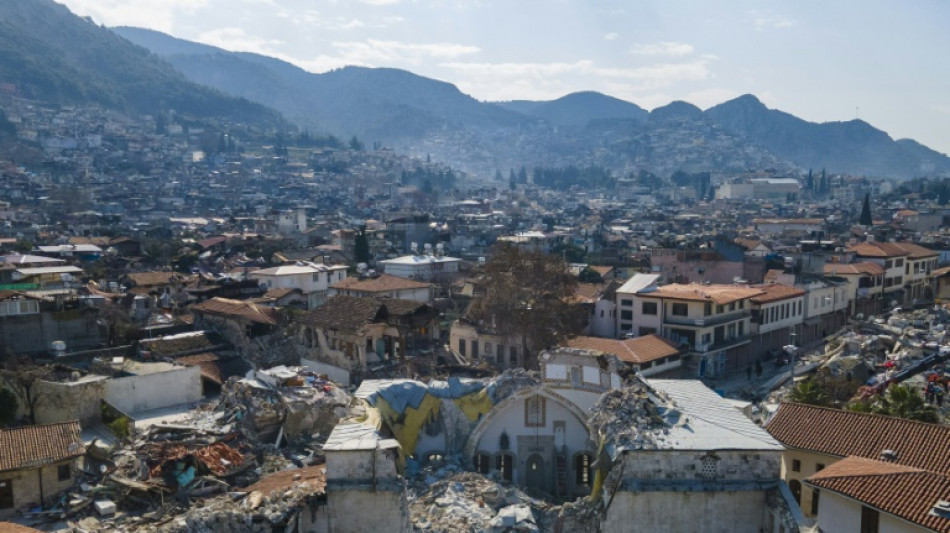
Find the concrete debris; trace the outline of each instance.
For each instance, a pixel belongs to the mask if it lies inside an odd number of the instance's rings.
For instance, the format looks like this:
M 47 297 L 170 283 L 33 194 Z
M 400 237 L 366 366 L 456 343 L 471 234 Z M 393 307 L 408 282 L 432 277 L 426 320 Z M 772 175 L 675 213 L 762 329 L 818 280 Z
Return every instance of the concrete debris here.
M 903 383 L 920 389 L 930 402 L 942 408 L 942 397 L 946 394 L 950 375 L 946 363 L 950 355 L 950 313 L 942 306 L 922 309 L 896 309 L 883 316 L 872 316 L 864 320 L 852 320 L 849 328 L 834 336 L 818 351 L 800 354 L 800 358 L 814 364 L 815 378 L 833 392 L 833 400 L 841 404 L 851 400 L 865 400 L 884 393 L 890 384 Z M 794 388 L 795 383 L 788 383 L 772 392 L 766 403 L 777 404 Z
M 601 435 L 606 448 L 612 454 L 623 449 L 655 449 L 662 438 L 662 430 L 668 422 L 672 424 L 686 423 L 675 409 L 659 406 L 660 398 L 644 383 L 637 379 L 629 380 L 623 389 L 613 389 L 605 392 L 594 406 L 588 421 L 593 431 Z M 667 415 L 668 419 L 661 415 Z
M 414 530 L 418 532 L 437 532 L 454 533 L 483 532 L 490 533 L 551 531 L 560 511 L 559 507 L 539 499 L 532 498 L 516 487 L 504 485 L 493 479 L 477 473 L 463 471 L 457 466 L 450 464 L 437 471 L 426 473 L 418 477 L 411 487 L 410 515 Z

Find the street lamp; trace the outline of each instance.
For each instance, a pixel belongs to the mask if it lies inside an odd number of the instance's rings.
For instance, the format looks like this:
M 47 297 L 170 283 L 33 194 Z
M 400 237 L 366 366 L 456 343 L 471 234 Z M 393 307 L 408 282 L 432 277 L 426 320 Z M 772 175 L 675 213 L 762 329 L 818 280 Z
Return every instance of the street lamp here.
M 792 331 L 789 336 L 790 338 L 790 344 L 784 347 L 785 350 L 789 356 L 790 362 L 790 381 L 794 382 L 795 361 L 795 357 L 797 350 L 795 343 L 796 335 L 795 331 Z

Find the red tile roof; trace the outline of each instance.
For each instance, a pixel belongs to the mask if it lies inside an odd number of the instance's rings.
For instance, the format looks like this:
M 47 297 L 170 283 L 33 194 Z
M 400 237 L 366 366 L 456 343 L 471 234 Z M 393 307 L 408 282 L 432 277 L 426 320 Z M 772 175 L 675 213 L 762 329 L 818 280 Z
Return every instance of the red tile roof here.
M 331 285 L 331 288 L 339 290 L 348 290 L 373 293 L 424 288 L 430 287 L 430 284 L 406 278 L 399 277 L 386 274 L 383 274 L 377 277 L 362 279 L 355 277 L 348 277 Z
M 934 515 L 929 512 L 938 501 L 947 500 L 950 495 L 950 477 L 910 467 L 855 457 L 849 457 L 830 466 L 808 478 L 805 482 L 824 491 L 836 492 L 907 521 L 939 532 L 950 533 L 950 519 Z
M 765 293 L 752 297 L 750 300 L 755 303 L 760 304 L 773 302 L 803 296 L 806 291 L 790 286 L 776 283 L 757 286 L 756 288 L 762 289 Z
M 883 242 L 878 242 L 861 242 L 846 249 L 850 252 L 854 252 L 856 255 L 866 257 L 896 257 L 909 255 L 904 248 L 897 245 L 897 243 Z
M 216 297 L 191 307 L 193 312 L 245 319 L 252 322 L 269 325 L 279 325 L 281 314 L 279 310 L 269 307 L 257 305 L 251 302 Z
M 614 355 L 623 361 L 636 364 L 645 363 L 680 353 L 678 349 L 668 341 L 656 335 L 650 335 L 622 340 L 583 336 L 574 337 L 564 343 L 567 347 L 599 351 Z
M 70 421 L 61 423 L 0 430 L 0 472 L 42 466 L 81 456 L 85 451 L 80 434 L 80 427 L 78 421 Z
M 672 284 L 662 286 L 653 291 L 637 293 L 639 297 L 662 298 L 696 301 L 710 301 L 717 304 L 725 304 L 753 297 L 765 293 L 761 288 L 750 288 L 745 286 L 712 284 L 708 285 L 697 283 L 689 284 Z
M 826 263 L 823 268 L 824 274 L 831 275 L 857 275 L 861 274 L 872 275 L 881 275 L 885 274 L 885 269 L 879 264 L 871 262 L 849 263 L 851 264 L 839 263 Z
M 892 417 L 790 403 L 783 403 L 765 427 L 771 435 L 786 446 L 840 457 L 855 456 L 871 459 L 879 459 L 884 450 L 892 450 L 896 455 L 896 464 L 919 468 L 943 474 L 950 475 L 950 432 L 950 426 L 924 423 Z

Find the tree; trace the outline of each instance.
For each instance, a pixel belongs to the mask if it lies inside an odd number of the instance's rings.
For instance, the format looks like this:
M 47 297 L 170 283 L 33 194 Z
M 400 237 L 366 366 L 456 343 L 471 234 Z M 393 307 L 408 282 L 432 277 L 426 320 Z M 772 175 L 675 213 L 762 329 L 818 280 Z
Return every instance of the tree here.
M 813 379 L 808 379 L 796 385 L 788 395 L 787 399 L 792 402 L 818 406 L 828 406 L 831 404 L 829 396 L 820 383 Z
M 511 339 L 521 339 L 526 363 L 534 360 L 528 355 L 556 345 L 568 337 L 580 332 L 586 318 L 586 310 L 572 303 L 577 283 L 575 277 L 571 275 L 566 264 L 559 256 L 538 251 L 526 251 L 510 245 L 502 245 L 494 249 L 490 260 L 486 263 L 484 271 L 484 294 L 473 303 L 470 317 L 499 335 Z
M 894 384 L 890 386 L 884 394 L 875 396 L 865 400 L 856 400 L 849 403 L 847 407 L 850 411 L 867 412 L 891 416 L 929 423 L 938 423 L 940 419 L 938 411 L 932 406 L 926 403 L 921 394 L 912 387 Z
M 864 226 L 872 226 L 872 217 L 870 207 L 869 193 L 866 193 L 859 220 L 859 223 Z
M 29 357 L 20 357 L 8 356 L 3 369 L 0 372 L 0 380 L 8 390 L 14 394 L 21 405 L 27 409 L 27 416 L 31 424 L 36 424 L 36 407 L 46 394 L 39 390 L 39 383 L 49 378 L 52 373 L 52 367 L 36 365 Z
M 7 389 L 0 388 L 0 427 L 9 427 L 15 420 L 18 407 L 18 403 L 16 395 Z
M 815 184 L 812 169 L 809 169 L 808 174 L 806 180 L 805 188 L 810 192 L 814 191 Z
M 351 150 L 358 151 L 362 151 L 364 148 L 364 144 L 354 135 L 349 142 L 349 146 Z
M 604 281 L 601 275 L 595 270 L 588 266 L 586 267 L 579 273 L 578 278 L 579 281 L 585 283 L 603 283 Z
M 354 250 L 354 257 L 357 263 L 368 263 L 370 258 L 368 239 L 366 235 L 366 226 L 362 225 L 358 230 L 355 237 Z

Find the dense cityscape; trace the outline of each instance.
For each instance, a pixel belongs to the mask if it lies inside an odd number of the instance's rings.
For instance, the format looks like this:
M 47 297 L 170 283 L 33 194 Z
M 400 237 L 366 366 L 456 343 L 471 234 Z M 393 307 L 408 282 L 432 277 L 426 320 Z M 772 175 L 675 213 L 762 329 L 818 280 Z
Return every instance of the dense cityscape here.
M 433 80 L 383 69 L 339 70 L 315 76 L 274 59 L 237 54 L 137 28 L 106 28 L 49 0 L 21 0 L 0 10 L 0 532 L 620 532 L 950 532 L 950 401 L 950 158 L 908 139 L 895 141 L 866 122 L 812 123 L 767 107 L 751 94 L 703 110 L 680 100 L 648 111 L 600 93 L 584 92 L 545 102 L 481 102 Z M 333 100 L 327 109 L 300 110 L 323 99 Z

